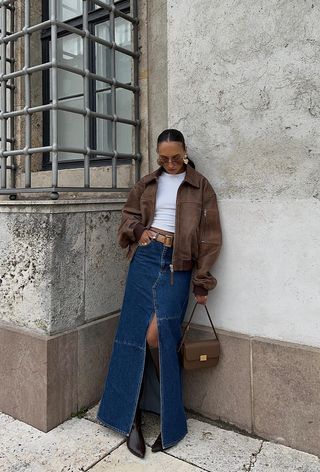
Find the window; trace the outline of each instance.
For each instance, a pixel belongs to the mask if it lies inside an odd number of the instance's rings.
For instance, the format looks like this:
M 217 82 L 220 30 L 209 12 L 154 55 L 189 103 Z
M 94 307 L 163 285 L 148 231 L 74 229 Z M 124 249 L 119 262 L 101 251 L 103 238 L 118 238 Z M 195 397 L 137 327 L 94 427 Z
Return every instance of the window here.
M 140 135 L 138 68 L 139 63 L 137 0 L 124 0 L 114 1 L 110 4 L 109 0 L 43 0 L 41 9 L 41 1 L 24 0 L 24 15 L 19 15 L 15 0 L 0 2 L 1 33 L 0 85 L 2 92 L 0 96 L 0 139 L 3 150 L 0 162 L 0 194 L 6 194 L 14 198 L 17 193 L 50 192 L 51 198 L 56 199 L 60 191 L 70 192 L 93 191 L 124 191 L 117 184 L 117 169 L 120 164 L 129 163 L 134 169 L 135 180 L 140 179 Z M 112 186 L 92 187 L 90 168 L 94 166 L 111 164 Z M 59 185 L 59 170 L 67 166 L 84 168 L 81 182 L 78 186 Z M 44 178 L 45 187 L 36 185 L 41 179 L 34 178 L 33 174 L 44 168 L 52 172 Z M 24 177 L 19 180 L 21 186 L 16 188 L 16 171 L 19 165 Z M 7 169 L 10 175 L 7 180 Z
M 114 71 L 112 65 L 112 50 L 105 42 L 112 42 L 112 19 L 109 11 L 92 2 L 88 2 L 87 23 L 90 36 L 87 47 L 85 48 L 83 32 L 84 28 L 83 0 L 62 0 L 57 2 L 57 20 L 65 22 L 66 27 L 57 27 L 56 61 L 59 66 L 57 73 L 57 88 L 59 105 L 63 108 L 57 111 L 58 117 L 57 124 L 58 147 L 64 150 L 58 152 L 59 167 L 79 167 L 83 165 L 83 155 L 81 151 L 87 147 L 91 150 L 90 165 L 110 164 L 115 151 L 122 159 L 117 158 L 117 163 L 126 163 L 131 162 L 130 156 L 134 153 L 135 125 L 129 122 L 135 120 L 135 91 L 122 86 L 126 85 L 133 88 L 134 58 L 125 51 L 133 52 L 132 23 L 123 17 L 114 16 L 114 38 L 116 45 L 126 50 L 114 50 Z M 53 68 L 43 71 L 43 103 L 52 103 L 52 92 Z M 43 127 L 44 147 L 53 142 L 52 116 L 53 112 L 49 110 L 44 113 Z M 43 62 L 52 61 L 52 48 L 51 27 L 42 33 L 43 51 Z M 130 14 L 130 2 L 122 0 L 115 2 L 118 9 L 125 14 Z M 51 167 L 51 153 L 44 153 L 44 168 Z M 89 123 L 85 124 L 85 115 L 80 113 L 87 108 L 96 113 L 88 118 Z M 86 83 L 83 73 L 87 65 L 91 74 Z M 44 6 L 44 20 L 49 19 L 49 11 Z M 112 79 L 117 82 L 113 98 Z M 114 114 L 118 117 L 116 122 L 112 118 Z M 74 33 L 72 28 L 78 30 L 80 34 Z M 109 79 L 109 83 L 98 78 Z

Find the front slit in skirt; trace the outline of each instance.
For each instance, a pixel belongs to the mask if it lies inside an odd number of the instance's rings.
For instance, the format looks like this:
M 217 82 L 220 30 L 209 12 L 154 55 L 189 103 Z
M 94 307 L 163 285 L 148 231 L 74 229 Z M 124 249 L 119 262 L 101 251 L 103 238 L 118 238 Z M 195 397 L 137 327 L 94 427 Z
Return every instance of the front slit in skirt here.
M 177 348 L 181 340 L 182 331 L 181 327 L 188 304 L 190 283 L 192 270 L 173 272 L 173 284 L 170 275 L 173 247 L 168 247 L 154 239 L 145 246 L 137 246 L 129 265 L 123 301 L 103 391 L 96 418 L 106 426 L 127 436 L 130 434 L 138 402 L 141 387 L 142 389 L 139 407 L 160 414 L 162 445 L 164 449 L 178 443 L 187 433 L 187 421 L 183 401 L 183 371 Z M 157 395 L 155 371 L 151 366 L 152 360 L 146 358 L 146 334 L 154 313 L 157 317 L 160 376 L 160 383 Z

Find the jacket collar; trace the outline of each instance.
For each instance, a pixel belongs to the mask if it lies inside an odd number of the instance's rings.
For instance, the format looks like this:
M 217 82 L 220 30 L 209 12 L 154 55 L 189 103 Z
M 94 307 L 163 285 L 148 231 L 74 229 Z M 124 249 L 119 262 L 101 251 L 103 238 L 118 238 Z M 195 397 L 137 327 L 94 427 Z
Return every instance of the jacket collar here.
M 189 164 L 186 167 L 186 173 L 184 181 L 186 181 L 191 185 L 198 188 L 200 187 L 200 177 L 196 170 L 192 168 Z M 155 179 L 156 179 L 156 181 L 163 171 L 164 170 L 162 166 L 161 166 L 156 169 L 156 170 L 144 177 L 145 184 L 146 183 L 148 183 Z

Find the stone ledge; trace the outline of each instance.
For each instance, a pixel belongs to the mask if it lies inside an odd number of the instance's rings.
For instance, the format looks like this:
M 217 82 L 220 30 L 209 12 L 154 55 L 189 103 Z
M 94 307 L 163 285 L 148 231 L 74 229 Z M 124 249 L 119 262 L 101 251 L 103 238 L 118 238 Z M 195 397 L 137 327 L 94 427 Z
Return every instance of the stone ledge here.
M 89 199 L 65 200 L 27 200 L 5 201 L 0 201 L 0 213 L 68 213 L 108 210 L 120 210 L 127 199 L 123 196 L 118 198 Z

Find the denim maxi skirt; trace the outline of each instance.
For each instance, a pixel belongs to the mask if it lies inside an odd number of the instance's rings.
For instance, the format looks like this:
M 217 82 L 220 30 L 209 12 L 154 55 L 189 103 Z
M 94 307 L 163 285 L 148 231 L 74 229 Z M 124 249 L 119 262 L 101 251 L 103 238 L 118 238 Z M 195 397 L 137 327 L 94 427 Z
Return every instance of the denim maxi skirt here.
M 129 265 L 123 301 L 103 392 L 97 414 L 97 419 L 106 426 L 128 436 L 132 427 L 141 389 L 141 394 L 139 407 L 160 414 L 162 445 L 164 449 L 180 441 L 187 433 L 187 421 L 183 403 L 183 370 L 177 348 L 181 340 L 182 332 L 181 325 L 183 321 L 188 303 L 192 270 L 174 272 L 173 284 L 170 283 L 170 264 L 172 260 L 173 247 L 164 246 L 161 242 L 152 239 L 146 246 L 138 245 Z M 154 366 L 147 352 L 146 336 L 149 324 L 153 317 L 154 312 L 157 317 L 160 377 L 160 385 L 157 378 Z

